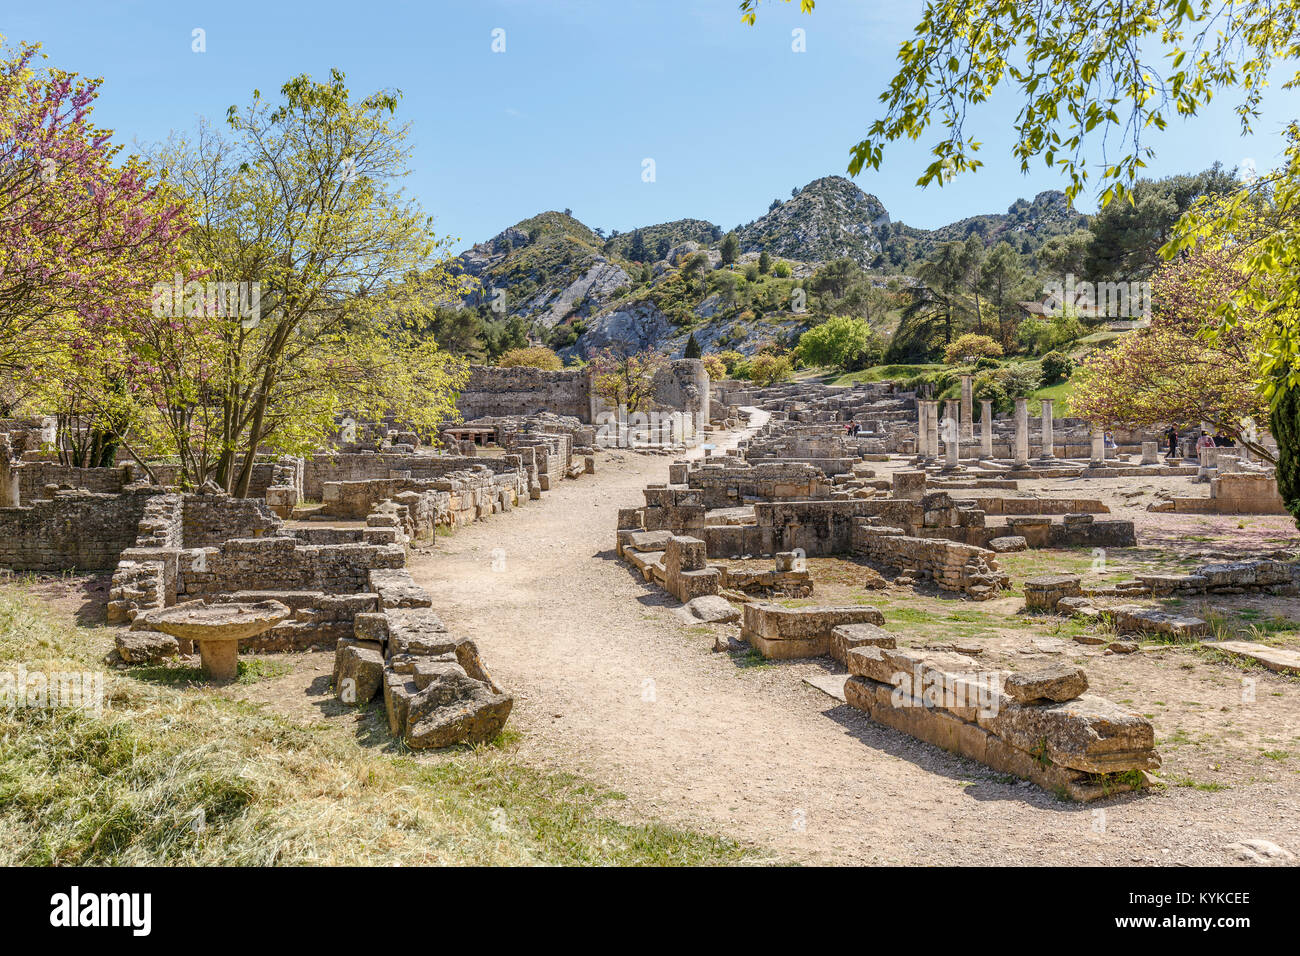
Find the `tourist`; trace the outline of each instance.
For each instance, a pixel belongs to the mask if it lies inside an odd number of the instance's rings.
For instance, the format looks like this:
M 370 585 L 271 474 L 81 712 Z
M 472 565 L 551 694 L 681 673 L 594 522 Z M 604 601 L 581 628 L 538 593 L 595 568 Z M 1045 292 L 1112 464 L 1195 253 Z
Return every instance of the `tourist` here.
M 1170 426 L 1165 434 L 1168 446 L 1168 457 L 1176 457 L 1178 453 L 1178 433 L 1176 427 Z
M 1206 431 L 1202 430 L 1196 446 L 1200 448 L 1214 447 L 1215 443 L 1214 440 Z

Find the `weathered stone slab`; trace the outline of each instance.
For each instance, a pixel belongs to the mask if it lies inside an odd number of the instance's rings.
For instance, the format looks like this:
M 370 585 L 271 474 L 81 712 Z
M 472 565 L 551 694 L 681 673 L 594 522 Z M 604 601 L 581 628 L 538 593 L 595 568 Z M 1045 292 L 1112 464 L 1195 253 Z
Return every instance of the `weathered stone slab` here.
M 1025 537 L 1018 535 L 1004 535 L 988 540 L 988 548 L 996 553 L 1009 553 L 1027 550 L 1028 546 Z
M 1281 672 L 1293 672 L 1300 673 L 1300 652 L 1242 641 L 1218 641 L 1216 642 L 1205 642 L 1203 646 L 1221 651 L 1232 656 L 1241 657 L 1258 662 L 1270 670 Z
M 440 748 L 459 743 L 481 743 L 492 739 L 504 726 L 513 702 L 511 697 L 493 692 L 487 684 L 469 677 L 458 668 L 430 676 L 430 681 L 411 700 L 407 716 L 406 744 L 413 748 Z
M 1158 768 L 1160 761 L 1154 750 L 1154 733 L 1151 723 L 1140 715 L 1102 698 L 1086 694 L 1069 702 L 1046 705 L 1028 705 L 1012 701 L 999 708 L 995 715 L 979 715 L 978 724 L 1018 748 L 1062 766 L 1090 773 L 1109 773 L 1134 769 L 1143 770 Z
M 1042 701 L 1065 702 L 1081 696 L 1088 689 L 1088 681 L 1084 670 L 1076 665 L 1058 664 L 1028 672 L 1018 672 L 1008 675 L 1003 684 L 1004 691 L 1021 703 L 1032 703 Z
M 788 659 L 826 655 L 832 652 L 834 628 L 842 624 L 867 623 L 882 625 L 885 619 L 879 610 L 870 606 L 812 607 L 788 608 L 773 604 L 757 603 L 746 605 L 743 612 L 742 637 L 766 657 L 773 659 Z
M 386 669 L 384 673 L 384 697 L 390 732 L 394 736 L 402 737 L 405 733 L 410 702 L 420 690 L 409 674 L 403 674 L 391 669 Z
M 1177 639 L 1191 640 L 1209 633 L 1209 624 L 1203 620 L 1192 616 L 1180 615 L 1154 608 L 1148 608 L 1137 605 L 1119 605 L 1103 612 L 1111 617 L 1119 633 L 1149 633 L 1164 634 Z
M 372 700 L 382 687 L 384 672 L 384 659 L 381 647 L 373 642 L 354 642 L 336 650 L 336 673 L 335 696 L 346 703 L 362 706 Z
M 741 617 L 741 611 L 724 598 L 718 595 L 703 595 L 694 598 L 685 604 L 687 611 L 696 619 L 706 623 L 726 623 L 738 621 Z
M 178 655 L 180 651 L 179 641 L 174 637 L 157 631 L 141 630 L 122 633 L 117 635 L 115 643 L 118 654 L 124 662 L 137 665 L 144 664 L 155 664 Z
M 457 639 L 448 634 L 442 621 L 431 609 L 410 608 L 384 612 L 389 620 L 389 635 L 387 650 L 390 657 L 401 654 L 428 655 L 454 652 Z
M 831 656 L 841 663 L 847 663 L 847 653 L 854 648 L 867 646 L 888 647 L 896 647 L 896 640 L 894 636 L 877 625 L 869 622 L 862 622 L 836 626 L 832 631 Z

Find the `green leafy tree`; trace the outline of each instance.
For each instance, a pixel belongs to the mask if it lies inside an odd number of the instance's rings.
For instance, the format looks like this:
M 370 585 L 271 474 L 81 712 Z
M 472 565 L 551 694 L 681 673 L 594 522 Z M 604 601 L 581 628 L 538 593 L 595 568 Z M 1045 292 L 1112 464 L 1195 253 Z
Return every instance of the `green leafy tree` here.
M 861 278 L 861 269 L 853 259 L 845 257 L 830 261 L 817 270 L 808 282 L 808 288 L 813 292 L 832 301 L 837 301 L 843 298 L 853 284 Z
M 758 262 L 759 272 L 764 275 L 770 274 L 772 264 L 772 259 L 767 250 L 761 250 Z
M 879 343 L 867 321 L 846 316 L 832 316 L 823 323 L 804 332 L 800 336 L 796 351 L 802 362 L 806 365 L 844 369 L 856 364 L 875 347 L 875 355 L 879 355 Z
M 537 346 L 520 348 L 513 348 L 501 355 L 496 364 L 501 367 L 529 367 L 547 370 L 559 370 L 563 367 L 563 363 L 558 354 L 548 348 Z
M 1059 276 L 1073 275 L 1081 279 L 1089 276 L 1089 262 L 1093 247 L 1094 233 L 1087 229 L 1080 229 L 1071 233 L 1050 237 L 1039 249 L 1036 257 L 1043 270 L 1050 275 Z
M 401 414 L 422 431 L 433 432 L 441 418 L 454 416 L 454 391 L 465 374 L 463 364 L 408 331 L 411 316 L 430 316 L 430 299 L 450 300 L 466 289 L 466 282 L 448 269 L 447 241 L 435 237 L 430 220 L 399 185 L 409 170 L 408 127 L 393 124 L 399 95 L 385 91 L 357 99 L 346 88 L 344 75 L 335 69 L 326 83 L 301 74 L 285 83 L 275 104 L 255 92 L 248 107 L 228 109 L 226 138 L 202 126 L 193 141 L 178 139 L 160 149 L 157 165 L 193 211 L 194 227 L 187 236 L 188 254 L 208 268 L 208 280 L 258 283 L 261 303 L 255 315 L 226 320 L 218 329 L 214 354 L 188 366 L 186 379 L 170 384 L 165 426 L 192 482 L 209 475 L 233 494 L 247 496 L 255 455 L 262 449 L 306 455 L 323 444 L 343 410 L 375 418 Z M 423 282 L 417 290 L 402 280 L 417 271 Z
M 724 237 L 719 247 L 722 263 L 729 265 L 733 264 L 737 259 L 739 252 L 739 242 L 734 232 L 730 232 Z
M 944 353 L 944 362 L 949 365 L 962 364 L 981 357 L 994 358 L 1002 358 L 1003 348 L 989 336 L 969 332 L 959 337 L 946 347 Z

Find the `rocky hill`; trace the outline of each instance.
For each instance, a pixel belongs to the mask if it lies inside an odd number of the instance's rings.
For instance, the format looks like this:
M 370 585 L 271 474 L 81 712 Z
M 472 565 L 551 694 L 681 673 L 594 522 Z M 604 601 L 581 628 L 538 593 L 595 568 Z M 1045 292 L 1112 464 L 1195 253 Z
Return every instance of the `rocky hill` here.
M 788 200 L 773 203 L 766 214 L 735 231 L 740 253 L 730 268 L 722 268 L 722 229 L 706 220 L 685 219 L 642 227 L 607 237 L 564 212 L 548 211 L 524 220 L 459 255 L 461 269 L 478 280 L 479 288 L 465 297 L 460 306 L 478 310 L 486 321 L 519 320 L 532 338 L 567 354 L 585 354 L 609 346 L 659 349 L 680 355 L 691 333 L 705 350 L 735 349 L 752 355 L 765 342 L 790 336 L 808 323 L 808 314 L 795 306 L 795 290 L 825 262 L 849 258 L 880 287 L 893 275 L 901 283 L 911 282 L 905 273 L 939 243 L 978 235 L 990 245 L 1005 239 L 1029 257 L 1051 236 L 1081 227 L 1087 220 L 1071 209 L 1062 192 L 1042 192 L 1031 201 L 1019 200 L 1006 212 L 976 216 L 930 231 L 892 221 L 882 202 L 841 176 L 815 179 Z M 770 257 L 770 271 L 760 274 L 757 262 L 763 251 Z M 708 269 L 699 269 L 700 253 L 707 258 Z
M 754 252 L 766 251 L 773 255 L 803 261 L 825 261 L 845 257 L 853 259 L 864 267 L 869 267 L 881 251 L 881 234 L 888 235 L 890 217 L 880 199 L 862 191 L 850 181 L 840 176 L 830 176 L 811 182 L 789 200 L 783 202 L 759 219 L 740 229 L 737 234 L 743 250 Z

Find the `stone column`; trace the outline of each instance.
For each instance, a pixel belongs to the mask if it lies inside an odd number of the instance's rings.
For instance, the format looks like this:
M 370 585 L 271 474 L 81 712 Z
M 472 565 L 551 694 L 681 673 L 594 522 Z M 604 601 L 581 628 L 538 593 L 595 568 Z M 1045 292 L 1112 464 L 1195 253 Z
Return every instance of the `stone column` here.
M 965 441 L 973 440 L 973 399 L 972 376 L 967 374 L 960 377 L 961 387 L 960 399 L 961 419 L 961 439 Z
M 917 410 L 917 436 L 916 453 L 919 458 L 925 458 L 928 452 L 927 435 L 928 422 L 927 413 L 927 402 L 918 398 L 916 402 Z
M 1041 414 L 1042 440 L 1041 458 L 1047 460 L 1054 459 L 1053 410 L 1053 399 L 1042 399 Z
M 939 422 L 940 414 L 938 401 L 931 400 L 927 402 L 929 409 L 927 427 L 928 458 L 933 461 L 937 459 L 939 452 Z
M 950 440 L 945 443 L 945 460 L 944 471 L 953 471 L 961 469 L 960 460 L 960 445 L 959 436 L 955 422 L 949 428 L 947 436 Z
M 1029 448 L 1028 399 L 1018 397 L 1015 401 L 1015 431 L 1014 468 L 1019 469 L 1027 468 Z
M 1093 428 L 1091 434 L 1091 456 L 1090 465 L 1096 467 L 1104 464 L 1105 456 L 1105 431 L 1101 428 Z
M 993 458 L 993 409 L 991 400 L 981 400 L 981 406 L 982 426 L 980 459 L 989 459 Z

